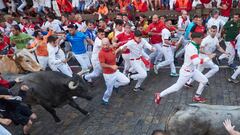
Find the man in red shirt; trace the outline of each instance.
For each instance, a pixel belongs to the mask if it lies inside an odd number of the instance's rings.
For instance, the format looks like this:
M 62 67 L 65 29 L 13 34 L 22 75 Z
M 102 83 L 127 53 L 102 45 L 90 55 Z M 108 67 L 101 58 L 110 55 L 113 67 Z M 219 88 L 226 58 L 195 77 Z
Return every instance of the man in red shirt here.
M 204 37 L 206 36 L 206 32 L 207 32 L 206 26 L 203 25 L 203 21 L 201 17 L 199 17 L 196 22 L 196 23 L 192 28 L 189 35 L 191 38 L 191 34 L 194 32 L 201 33 L 205 36 Z
M 134 34 L 131 30 L 132 25 L 130 23 L 126 23 L 124 27 L 124 32 L 120 34 L 114 38 L 113 43 L 114 47 L 118 48 L 126 43 L 130 40 L 134 38 Z M 129 69 L 130 69 L 130 61 L 129 54 L 130 52 L 128 48 L 126 51 L 122 52 L 122 57 L 124 60 L 124 68 L 123 73 L 126 75 L 127 74 Z
M 225 23 L 229 20 L 232 4 L 232 0 L 221 0 L 221 5 L 218 7 L 222 10 L 220 12 L 221 16 L 220 17 L 224 22 Z
M 161 57 L 160 52 L 161 54 L 162 42 L 161 32 L 164 27 L 164 23 L 160 21 L 159 22 L 159 18 L 158 15 L 154 14 L 152 18 L 152 22 L 148 27 L 146 31 L 150 37 L 149 42 L 150 40 L 150 44 L 156 48 L 158 50 L 154 52 L 149 55 L 153 64 L 156 64 L 159 57 Z
M 102 41 L 102 48 L 99 53 L 99 60 L 103 71 L 103 75 L 107 88 L 102 99 L 103 103 L 103 105 L 107 105 L 109 101 L 109 99 L 112 93 L 113 89 L 114 88 L 118 88 L 119 86 L 123 86 L 128 84 L 130 81 L 125 75 L 118 70 L 118 66 L 116 64 L 116 54 L 115 50 L 111 45 L 108 38 L 103 38 Z

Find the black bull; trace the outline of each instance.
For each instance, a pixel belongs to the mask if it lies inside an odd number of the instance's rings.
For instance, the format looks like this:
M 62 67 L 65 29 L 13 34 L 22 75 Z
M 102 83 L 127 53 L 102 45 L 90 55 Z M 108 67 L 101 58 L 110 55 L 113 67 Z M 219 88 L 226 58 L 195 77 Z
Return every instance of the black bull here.
M 227 118 L 232 120 L 232 123 L 238 128 L 237 131 L 240 127 L 240 120 L 239 122 L 240 116 L 240 107 L 238 106 L 230 106 L 218 105 L 196 104 L 189 104 L 191 105 L 182 106 L 178 108 L 177 109 L 169 118 L 166 124 L 166 131 L 171 135 L 227 135 L 227 133 L 224 127 L 223 123 Z
M 89 115 L 89 113 L 85 110 L 79 107 L 77 103 L 74 101 L 72 97 L 75 96 L 84 98 L 88 100 L 92 99 L 88 92 L 88 88 L 87 87 L 82 80 L 78 75 L 74 75 L 73 77 L 69 77 L 63 74 L 58 72 L 48 71 L 44 71 L 42 72 L 32 73 L 25 76 L 21 77 L 22 82 L 15 85 L 11 90 L 14 94 L 18 94 L 19 90 L 20 90 L 21 86 L 26 85 L 29 87 L 23 99 L 24 102 L 30 105 L 35 105 L 39 104 L 40 105 L 48 111 L 53 117 L 56 122 L 60 122 L 61 121 L 57 115 L 56 116 L 56 112 L 54 108 L 57 108 L 65 105 L 68 104 L 74 108 L 75 108 L 85 115 Z

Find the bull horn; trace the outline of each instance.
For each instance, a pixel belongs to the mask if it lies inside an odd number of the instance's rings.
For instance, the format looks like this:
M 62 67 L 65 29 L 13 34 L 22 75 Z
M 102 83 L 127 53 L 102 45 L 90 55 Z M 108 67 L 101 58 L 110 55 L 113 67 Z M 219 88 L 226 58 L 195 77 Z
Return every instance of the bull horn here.
M 74 90 L 78 87 L 79 84 L 74 82 L 75 81 L 70 81 L 68 84 L 69 89 Z

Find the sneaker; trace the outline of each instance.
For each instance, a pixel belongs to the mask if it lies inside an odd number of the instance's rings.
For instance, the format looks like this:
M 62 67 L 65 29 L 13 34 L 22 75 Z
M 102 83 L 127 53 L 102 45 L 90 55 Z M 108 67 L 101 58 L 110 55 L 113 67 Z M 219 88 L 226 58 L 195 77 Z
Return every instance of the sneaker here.
M 130 71 L 127 75 L 127 78 L 129 78 L 130 82 L 128 85 L 131 85 L 131 83 L 133 79 L 132 80 L 131 75 L 133 75 L 132 71 L 131 73 Z
M 102 100 L 102 103 L 100 104 L 105 105 L 109 105 L 109 102 Z
M 155 93 L 155 97 L 154 100 L 156 104 L 160 104 L 161 99 L 160 94 L 161 93 Z
M 207 82 L 206 86 L 210 86 L 210 84 L 211 83 Z
M 154 70 L 155 74 L 158 74 L 158 70 L 157 65 L 154 65 Z
M 134 88 L 133 91 L 138 92 L 139 91 L 143 91 L 143 88 L 139 87 L 138 88 Z
M 208 100 L 202 97 L 198 97 L 194 96 L 192 99 L 192 101 L 196 102 L 203 103 L 207 101 Z
M 180 75 L 176 73 L 171 73 L 170 76 L 173 77 L 178 77 Z
M 240 82 L 236 79 L 229 78 L 228 81 L 236 84 Z
M 185 85 L 184 86 L 188 88 L 193 88 L 193 85 L 185 83 Z

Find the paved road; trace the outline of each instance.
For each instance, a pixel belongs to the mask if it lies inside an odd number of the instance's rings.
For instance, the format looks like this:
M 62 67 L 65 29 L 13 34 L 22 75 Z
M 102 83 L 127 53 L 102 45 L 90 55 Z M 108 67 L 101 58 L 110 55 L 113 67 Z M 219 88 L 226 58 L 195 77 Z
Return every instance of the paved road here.
M 169 69 L 162 69 L 157 77 L 153 72 L 149 72 L 149 77 L 145 80 L 144 85 L 145 91 L 136 93 L 131 90 L 134 83 L 121 89 L 118 93 L 114 92 L 112 96 L 108 107 L 101 105 L 101 98 L 105 89 L 104 81 L 101 79 L 96 80 L 95 86 L 91 90 L 95 98 L 90 102 L 80 99 L 76 99 L 80 106 L 91 112 L 91 117 L 85 117 L 77 111 L 68 106 L 66 106 L 60 109 L 57 109 L 57 113 L 64 122 L 60 125 L 57 125 L 49 114 L 45 110 L 40 107 L 34 107 L 39 119 L 35 123 L 32 130 L 32 135 L 148 135 L 155 129 L 159 129 L 164 128 L 164 124 L 168 117 L 177 105 L 192 103 L 191 99 L 195 89 L 190 89 L 183 88 L 182 91 L 172 94 L 163 99 L 160 105 L 155 105 L 153 101 L 154 92 L 161 91 L 174 83 L 177 78 L 171 78 L 169 75 Z M 225 79 L 233 73 L 230 69 L 221 69 L 219 73 L 210 79 L 210 86 L 206 88 L 203 95 L 210 100 L 206 103 L 210 104 L 229 105 L 239 105 L 240 99 L 239 84 L 228 83 Z M 20 130 L 20 125 L 16 128 L 9 129 L 15 134 L 18 134 Z M 195 88 L 196 88 L 198 84 L 194 83 Z

